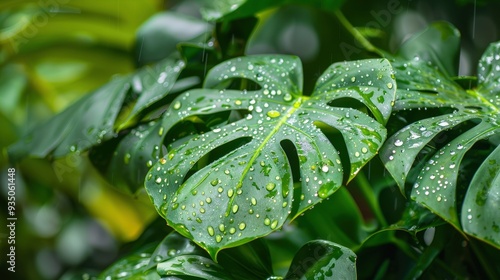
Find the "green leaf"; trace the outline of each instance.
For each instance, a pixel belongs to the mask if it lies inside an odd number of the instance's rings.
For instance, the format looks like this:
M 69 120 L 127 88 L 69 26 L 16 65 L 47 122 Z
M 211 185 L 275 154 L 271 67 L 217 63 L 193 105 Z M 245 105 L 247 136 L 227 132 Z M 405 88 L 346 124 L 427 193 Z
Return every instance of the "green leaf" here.
M 127 257 L 121 259 L 110 267 L 104 271 L 99 275 L 98 279 L 114 279 L 125 278 L 129 279 L 152 280 L 161 279 L 160 275 L 156 271 L 152 269 L 147 269 L 150 261 L 150 254 L 146 253 L 142 253 L 138 254 L 134 254 Z
M 0 104 L 0 110 L 3 114 L 8 115 L 12 114 L 19 103 L 23 92 L 27 85 L 27 79 L 26 75 L 22 69 L 21 65 L 11 64 L 7 64 L 0 69 L 0 98 L 2 101 Z
M 204 43 L 209 36 L 212 29 L 212 25 L 200 19 L 178 13 L 165 11 L 157 14 L 153 16 L 143 23 L 137 32 L 137 36 L 135 48 L 136 59 L 138 64 L 142 65 L 163 59 L 176 52 L 178 43 L 185 42 Z
M 114 123 L 120 113 L 127 102 L 130 107 L 130 113 L 124 113 L 127 124 L 139 115 L 142 111 L 168 94 L 172 88 L 180 72 L 184 66 L 184 61 L 173 59 L 167 59 L 152 67 L 147 66 L 135 74 L 115 78 L 107 84 L 84 97 L 47 121 L 39 125 L 21 140 L 9 148 L 9 155 L 12 161 L 18 161 L 27 156 L 42 157 L 52 156 L 61 157 L 71 152 L 82 152 L 95 145 L 112 138 L 116 135 L 115 125 L 120 127 L 121 123 Z
M 224 271 L 224 269 L 209 258 L 201 256 L 191 255 L 187 255 L 183 256 L 178 256 L 161 263 L 157 267 L 157 271 L 159 275 L 164 276 L 188 276 L 195 277 L 195 279 L 217 280 L 224 279 L 232 279 Z
M 337 244 L 323 240 L 315 240 L 304 245 L 295 256 L 288 272 L 285 278 L 286 280 L 299 279 L 356 279 L 356 255 L 349 249 Z
M 145 246 L 146 249 L 142 248 L 139 251 L 119 260 L 104 271 L 99 275 L 99 279 L 119 278 L 148 279 L 160 279 L 160 276 L 156 269 L 160 263 L 175 259 L 179 257 L 190 256 L 196 256 L 201 258 L 206 256 L 206 252 L 189 240 L 181 236 L 175 232 L 173 232 L 168 235 L 160 242 L 152 253 L 147 248 L 150 246 Z M 161 273 L 169 273 L 167 269 L 163 269 Z
M 415 121 L 397 132 L 387 140 L 380 153 L 385 165 L 398 184 L 403 194 L 405 193 L 405 184 L 413 164 L 430 143 L 437 144 L 436 150 L 430 153 L 421 167 L 411 189 L 411 197 L 456 227 L 500 248 L 500 233 L 497 228 L 500 223 L 500 216 L 496 215 L 500 198 L 498 196 L 498 150 L 496 140 L 500 131 L 499 109 L 500 105 L 499 91 L 500 71 L 500 43 L 495 43 L 488 48 L 481 59 L 478 69 L 478 87 L 466 91 L 448 78 L 430 61 L 426 61 L 417 54 L 411 61 L 396 60 L 393 64 L 395 69 L 398 83 L 398 95 L 394 109 L 399 111 L 415 109 L 424 110 L 435 107 L 436 116 Z M 457 179 L 460 174 L 472 171 L 460 168 L 468 151 L 479 151 L 478 143 L 486 144 L 487 151 L 490 155 L 477 170 L 467 189 L 459 188 L 460 184 Z M 460 198 L 464 196 L 468 197 L 463 203 Z
M 401 47 L 397 54 L 407 60 L 411 60 L 417 56 L 422 60 L 431 62 L 435 65 L 445 74 L 449 76 L 456 76 L 458 73 L 458 67 L 460 51 L 460 33 L 452 24 L 443 21 L 433 23 L 423 31 L 407 40 Z
M 270 252 L 266 242 L 262 239 L 258 239 L 253 241 L 236 247 L 230 248 L 221 252 L 218 257 L 218 263 L 223 266 L 226 272 L 231 275 L 233 279 L 245 279 L 249 280 L 253 279 L 257 280 L 266 278 L 273 274 L 272 263 Z
M 476 172 L 471 182 L 470 186 L 475 186 L 467 192 L 464 200 L 461 215 L 461 221 L 464 229 L 467 233 L 498 247 L 500 243 L 500 219 L 498 213 L 498 205 L 500 205 L 500 146 L 497 146 L 495 150 L 486 158 Z
M 225 112 L 244 112 L 245 117 L 230 123 L 224 122 L 212 123 L 210 131 L 190 137 L 188 141 L 177 147 L 167 146 L 169 153 L 157 163 L 146 177 L 145 186 L 157 210 L 167 221 L 169 225 L 207 250 L 214 259 L 221 249 L 240 245 L 279 229 L 289 215 L 294 218 L 333 193 L 344 183 L 344 170 L 338 148 L 333 145 L 319 127 L 329 127 L 337 129 L 345 142 L 345 163 L 348 180 L 352 179 L 362 166 L 375 156 L 384 140 L 386 132 L 382 124 L 356 109 L 335 107 L 335 103 L 346 98 L 359 99 L 382 123 L 389 116 L 395 90 L 391 65 L 384 59 L 359 61 L 334 64 L 320 77 L 316 89 L 310 97 L 302 95 L 302 72 L 300 60 L 291 56 L 248 56 L 227 61 L 213 68 L 207 75 L 204 89 L 192 90 L 178 96 L 163 116 L 162 128 L 167 135 L 178 122 L 199 118 L 205 118 Z M 229 90 L 211 88 L 222 87 L 235 79 L 249 80 L 258 85 L 259 89 Z M 288 155 L 282 146 L 284 142 L 292 144 L 295 150 Z M 298 161 L 301 173 L 292 175 L 292 162 Z M 208 157 L 215 156 L 207 165 L 203 163 Z M 294 181 L 300 181 L 299 187 L 293 188 Z

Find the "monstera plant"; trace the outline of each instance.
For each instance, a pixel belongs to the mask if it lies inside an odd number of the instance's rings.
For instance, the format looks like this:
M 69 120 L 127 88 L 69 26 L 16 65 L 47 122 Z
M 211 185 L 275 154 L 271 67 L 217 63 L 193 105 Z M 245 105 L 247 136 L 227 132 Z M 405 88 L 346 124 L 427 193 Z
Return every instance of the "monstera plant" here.
M 445 22 L 434 23 L 405 42 L 395 54 L 373 46 L 359 29 L 354 29 L 339 10 L 343 1 L 282 1 L 272 4 L 259 1 L 216 1 L 201 12 L 208 22 L 171 12 L 156 16 L 141 29 L 138 35 L 148 37 L 148 30 L 163 20 L 201 27 L 188 36 L 166 36 L 177 44 L 177 50 L 131 74 L 118 76 L 33 130 L 8 150 L 12 163 L 29 156 L 55 158 L 74 153 L 87 155 L 95 168 L 118 189 L 139 196 L 146 196 L 158 213 L 160 222 L 152 223 L 149 229 L 157 233 L 141 235 L 133 250 L 96 276 L 101 279 L 271 279 L 437 278 L 500 277 L 500 271 L 493 258 L 500 256 L 500 151 L 498 147 L 500 127 L 500 43 L 492 43 L 480 59 L 476 77 L 458 77 L 457 63 L 460 47 L 460 35 L 455 27 Z M 254 16 L 268 13 L 279 5 L 308 5 L 313 10 L 321 10 L 338 19 L 366 49 L 367 58 L 333 63 L 314 74 L 304 71 L 302 58 L 288 54 L 258 54 L 245 47 L 258 38 L 250 33 L 259 29 Z

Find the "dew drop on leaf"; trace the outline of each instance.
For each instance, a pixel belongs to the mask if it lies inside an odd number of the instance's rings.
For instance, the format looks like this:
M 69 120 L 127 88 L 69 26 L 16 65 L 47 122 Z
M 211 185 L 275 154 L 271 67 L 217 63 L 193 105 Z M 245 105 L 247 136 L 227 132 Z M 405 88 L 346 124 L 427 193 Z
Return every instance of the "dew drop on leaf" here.
M 271 118 L 276 118 L 280 116 L 280 113 L 278 111 L 272 110 L 267 112 L 267 116 Z
M 271 182 L 266 185 L 266 189 L 269 191 L 271 191 L 275 188 L 276 184 Z
M 173 107 L 176 111 L 177 110 L 181 108 L 181 102 L 180 101 L 176 101 L 173 105 Z
M 209 235 L 212 236 L 214 236 L 215 232 L 214 233 L 214 228 L 212 226 L 208 226 L 207 230 Z

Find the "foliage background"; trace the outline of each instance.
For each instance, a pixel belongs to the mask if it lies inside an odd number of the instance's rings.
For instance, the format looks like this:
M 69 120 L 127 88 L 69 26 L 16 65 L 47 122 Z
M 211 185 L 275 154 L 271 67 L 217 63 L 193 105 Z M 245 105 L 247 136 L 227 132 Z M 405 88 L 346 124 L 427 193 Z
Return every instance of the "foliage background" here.
M 146 62 L 145 58 L 154 56 L 159 50 L 144 50 L 138 28 L 155 13 L 166 10 L 173 10 L 200 18 L 198 1 L 121 1 L 117 0 L 103 1 L 64 0 L 56 1 L 21 1 L 7 0 L 0 3 L 0 145 L 3 149 L 20 138 L 27 131 L 107 81 L 117 73 L 129 73 Z M 19 279 L 51 279 L 101 271 L 120 256 L 123 243 L 133 248 L 133 243 L 156 217 L 156 213 L 145 196 L 132 197 L 117 191 L 102 179 L 83 156 L 73 154 L 53 162 L 37 159 L 24 160 L 17 168 L 17 218 L 17 262 Z M 364 1 L 345 1 L 341 11 L 355 27 L 378 27 L 384 32 L 373 34 L 373 42 L 387 50 L 395 51 L 404 40 L 436 20 L 445 20 L 454 24 L 462 34 L 459 75 L 474 75 L 476 62 L 489 44 L 499 39 L 500 20 L 496 14 L 500 5 L 492 1 L 428 1 Z M 324 11 L 296 6 L 289 6 L 285 8 L 262 12 L 256 29 L 252 34 L 246 53 L 285 53 L 298 55 L 304 63 L 305 92 L 310 92 L 318 76 L 333 62 L 369 57 L 336 19 Z M 9 163 L 3 152 L 0 158 L 1 185 L 4 190 Z M 1 198 L 4 206 L 6 191 L 2 190 Z M 4 221 L 7 215 L 1 210 L 0 217 Z M 373 172 L 366 170 L 368 181 Z M 1 252 L 6 252 L 4 238 Z M 2 270 L 5 264 L 2 253 Z M 389 9 L 390 5 L 398 8 Z

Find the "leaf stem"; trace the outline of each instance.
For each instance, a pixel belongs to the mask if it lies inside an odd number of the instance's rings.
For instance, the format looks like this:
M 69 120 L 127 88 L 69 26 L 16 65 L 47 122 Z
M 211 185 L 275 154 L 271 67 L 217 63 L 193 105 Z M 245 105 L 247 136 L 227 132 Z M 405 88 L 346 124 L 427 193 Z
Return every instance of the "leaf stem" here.
M 383 52 L 370 43 L 354 26 L 350 23 L 340 10 L 336 10 L 333 14 L 337 17 L 340 22 L 353 36 L 366 50 L 377 54 L 383 57 L 385 56 Z

